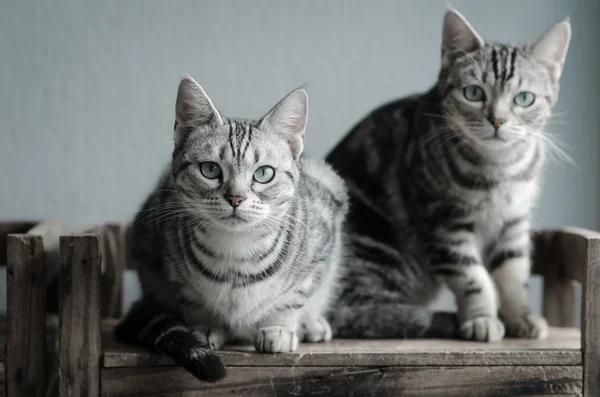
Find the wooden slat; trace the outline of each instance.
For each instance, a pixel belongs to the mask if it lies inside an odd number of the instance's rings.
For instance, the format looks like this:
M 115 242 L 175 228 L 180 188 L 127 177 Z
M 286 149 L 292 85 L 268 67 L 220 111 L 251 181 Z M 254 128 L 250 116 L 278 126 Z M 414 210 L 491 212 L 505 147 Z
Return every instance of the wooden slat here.
M 579 228 L 565 228 L 559 231 L 561 256 L 565 277 L 580 281 L 583 286 L 582 313 L 582 343 L 584 370 L 584 396 L 600 396 L 600 339 L 597 335 L 600 335 L 600 233 Z
M 102 275 L 102 294 L 101 309 L 102 317 L 120 318 L 123 314 L 123 274 L 125 270 L 125 249 L 124 245 L 125 233 L 120 224 L 107 224 L 103 231 L 103 251 L 104 271 Z
M 60 309 L 59 318 L 59 391 L 61 397 L 95 397 L 99 396 L 100 338 L 101 327 L 100 314 L 100 268 L 101 264 L 99 240 L 98 236 L 92 235 L 83 235 L 79 236 L 61 236 L 60 247 L 61 268 L 59 276 L 59 304 Z
M 404 366 L 463 366 L 542 365 L 581 365 L 580 334 L 577 329 L 552 329 L 549 338 L 544 340 L 526 340 L 508 339 L 495 343 L 484 343 L 449 340 L 334 340 L 328 343 L 310 344 L 302 344 L 297 352 L 282 354 L 257 354 L 252 346 L 230 346 L 218 353 L 226 366 L 287 366 L 291 367 L 306 366 Z M 104 367 L 166 366 L 175 364 L 167 357 L 149 353 L 137 348 L 116 344 L 107 333 L 107 338 L 103 340 L 104 352 Z
M 543 314 L 549 325 L 561 327 L 578 327 L 577 308 L 577 289 L 574 281 L 566 279 L 552 278 L 547 278 L 544 280 L 543 295 Z
M 62 229 L 62 223 L 55 221 L 46 221 L 37 225 L 26 234 L 8 234 L 7 239 L 7 323 L 6 357 L 7 361 L 7 392 L 11 397 L 32 396 L 44 396 L 46 387 L 46 372 L 45 368 L 46 340 L 45 329 L 46 313 L 46 274 L 52 265 L 50 250 L 55 247 Z
M 5 397 L 6 395 L 6 390 L 5 375 L 6 377 L 5 368 L 5 364 L 2 362 L 0 362 L 0 397 Z
M 10 222 L 0 222 L 0 267 L 6 266 L 6 236 L 9 234 L 21 234 L 25 233 L 30 229 L 37 223 L 29 221 L 12 221 Z
M 59 237 L 65 228 L 62 222 L 58 220 L 48 220 L 39 223 L 26 232 L 30 235 L 43 236 L 43 244 L 46 255 L 45 268 L 45 280 L 46 286 L 58 276 L 59 266 Z
M 136 397 L 149 396 L 158 397 L 241 396 L 249 397 L 256 396 L 326 396 L 330 397 L 343 396 L 387 396 L 392 397 L 431 396 L 457 397 L 542 396 L 581 396 L 582 370 L 580 366 L 500 366 L 496 367 L 390 367 L 384 368 L 294 367 L 290 368 L 238 367 L 230 369 L 227 378 L 214 384 L 202 383 L 180 368 L 123 368 L 102 370 L 102 397 Z

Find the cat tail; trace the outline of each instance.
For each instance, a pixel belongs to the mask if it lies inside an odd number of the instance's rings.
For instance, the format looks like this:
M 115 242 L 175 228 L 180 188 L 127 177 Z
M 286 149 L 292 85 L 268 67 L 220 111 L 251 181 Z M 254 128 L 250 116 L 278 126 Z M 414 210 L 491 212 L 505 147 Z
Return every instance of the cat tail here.
M 164 354 L 170 358 L 201 381 L 214 382 L 224 378 L 226 374 L 226 369 L 217 354 L 206 344 L 198 340 L 194 334 L 185 326 L 184 321 L 177 317 L 164 311 L 154 302 L 142 299 L 134 304 L 127 315 L 117 326 L 114 330 L 114 336 L 117 341 L 137 345 L 153 352 Z
M 339 307 L 330 313 L 330 321 L 334 337 L 340 338 L 391 339 L 403 338 L 408 339 L 426 338 L 447 339 L 459 339 L 458 321 L 455 313 L 434 311 L 423 306 L 407 304 L 374 302 L 367 304 L 359 304 Z

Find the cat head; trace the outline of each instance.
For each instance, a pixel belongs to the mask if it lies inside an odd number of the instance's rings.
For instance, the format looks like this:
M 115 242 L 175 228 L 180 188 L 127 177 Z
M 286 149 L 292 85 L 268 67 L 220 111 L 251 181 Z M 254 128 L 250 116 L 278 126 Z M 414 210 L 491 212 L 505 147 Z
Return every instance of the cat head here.
M 259 225 L 272 226 L 285 221 L 283 217 L 295 194 L 299 171 L 298 162 L 303 149 L 303 140 L 307 121 L 308 99 L 306 91 L 301 88 L 294 90 L 273 107 L 264 117 L 255 121 L 225 118 L 219 113 L 202 87 L 191 77 L 184 75 L 179 85 L 176 103 L 176 118 L 174 130 L 175 148 L 173 154 L 172 170 L 180 199 L 188 211 L 214 226 L 230 231 L 243 230 Z
M 568 18 L 554 25 L 532 45 L 514 46 L 485 42 L 463 16 L 453 8 L 448 8 L 444 19 L 442 49 L 442 66 L 438 86 L 442 101 L 442 112 L 451 129 L 481 147 L 494 148 L 508 147 L 515 142 L 520 142 L 543 137 L 542 131 L 551 115 L 552 108 L 558 100 L 559 84 L 571 35 L 571 26 Z

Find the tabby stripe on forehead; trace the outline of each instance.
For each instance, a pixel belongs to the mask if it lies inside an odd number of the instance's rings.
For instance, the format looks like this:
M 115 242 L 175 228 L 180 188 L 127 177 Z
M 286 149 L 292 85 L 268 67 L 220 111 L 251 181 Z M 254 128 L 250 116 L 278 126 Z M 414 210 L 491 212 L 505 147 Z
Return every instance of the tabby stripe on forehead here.
M 244 139 L 246 135 L 246 130 L 245 126 L 241 123 L 236 122 L 236 136 L 237 154 L 236 159 L 237 157 L 238 161 L 241 159 L 242 146 Z
M 513 48 L 511 55 L 511 59 L 510 72 L 506 80 L 508 81 L 509 80 L 514 76 L 515 65 L 515 61 L 517 56 L 517 49 L 515 48 Z
M 501 82 L 502 86 L 505 83 L 507 74 L 507 68 L 506 63 L 508 59 L 508 50 L 506 47 L 502 47 L 500 54 L 503 67 Z
M 495 46 L 492 50 L 492 60 L 494 75 L 496 80 L 498 80 L 499 76 L 498 65 L 498 56 Z
M 228 139 L 229 145 L 231 149 L 232 155 L 235 159 L 236 156 L 236 152 L 235 151 L 233 135 L 234 135 L 233 122 L 232 120 L 229 125 L 229 135 Z
M 241 155 L 241 158 L 245 157 L 246 152 L 248 149 L 250 145 L 252 138 L 253 129 L 251 125 L 248 125 L 248 131 L 247 136 L 246 145 Z

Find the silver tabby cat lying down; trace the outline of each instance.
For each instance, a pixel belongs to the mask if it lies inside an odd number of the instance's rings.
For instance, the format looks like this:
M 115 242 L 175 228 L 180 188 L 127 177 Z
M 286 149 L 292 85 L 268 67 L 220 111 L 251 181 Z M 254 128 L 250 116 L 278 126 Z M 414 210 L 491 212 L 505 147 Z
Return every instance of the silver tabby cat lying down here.
M 202 381 L 215 381 L 225 376 L 225 369 L 214 351 L 228 340 L 252 341 L 258 351 L 271 353 L 296 351 L 299 341 L 318 342 L 332 339 L 331 327 L 325 318 L 334 294 L 342 252 L 342 226 L 347 210 L 347 195 L 343 181 L 323 162 L 300 158 L 307 120 L 307 93 L 302 89 L 295 90 L 278 103 L 266 116 L 257 121 L 224 118 L 215 108 L 203 89 L 190 77 L 184 76 L 180 83 L 176 102 L 175 143 L 172 165 L 137 215 L 133 228 L 133 256 L 138 262 L 143 295 L 114 332 L 117 339 L 166 354 Z
M 538 194 L 540 173 L 546 152 L 552 144 L 544 128 L 558 99 L 560 78 L 570 39 L 570 24 L 567 19 L 555 25 L 531 46 L 514 46 L 485 42 L 457 10 L 449 9 L 444 20 L 441 70 L 437 84 L 428 93 L 399 100 L 382 106 L 363 119 L 329 155 L 327 160 L 347 180 L 350 196 L 349 235 L 352 258 L 348 259 L 349 269 L 342 282 L 343 292 L 331 319 L 334 335 L 348 337 L 386 338 L 436 336 L 493 342 L 503 337 L 544 338 L 548 329 L 544 319 L 533 314 L 528 306 L 527 285 L 530 272 L 530 215 Z M 458 308 L 457 316 L 435 312 L 427 308 L 444 283 L 453 292 Z

